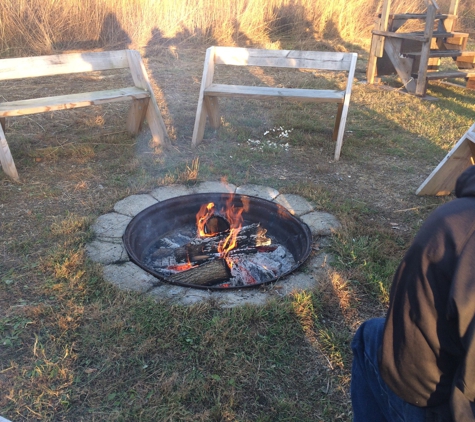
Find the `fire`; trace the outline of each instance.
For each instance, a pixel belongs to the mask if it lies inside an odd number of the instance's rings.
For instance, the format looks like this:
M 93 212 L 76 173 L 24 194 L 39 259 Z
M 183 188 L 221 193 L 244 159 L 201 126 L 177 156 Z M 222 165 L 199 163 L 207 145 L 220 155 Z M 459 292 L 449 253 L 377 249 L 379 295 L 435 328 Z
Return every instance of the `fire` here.
M 194 265 L 189 262 L 187 263 L 181 264 L 168 266 L 167 269 L 170 270 L 179 272 L 188 270 L 197 266 L 198 265 Z
M 196 216 L 197 232 L 198 237 L 210 237 L 215 235 L 215 233 L 211 233 L 207 234 L 205 231 L 205 227 L 206 223 L 211 216 L 214 215 L 215 207 L 214 203 L 210 202 L 210 203 L 202 205 L 199 211 Z
M 226 218 L 230 225 L 229 235 L 222 241 L 218 247 L 218 251 L 221 255 L 227 262 L 230 268 L 232 268 L 232 260 L 227 259 L 229 252 L 236 247 L 236 239 L 242 227 L 243 220 L 242 215 L 244 208 L 242 207 L 237 208 L 232 204 L 233 196 L 230 197 L 226 204 L 225 212 Z
M 226 203 L 225 207 L 221 210 L 219 214 L 223 215 L 226 220 L 229 224 L 229 232 L 223 241 L 221 241 L 218 247 L 218 252 L 222 258 L 226 259 L 229 266 L 232 267 L 232 261 L 227 258 L 230 251 L 236 247 L 236 239 L 242 227 L 243 219 L 242 214 L 247 207 L 236 207 L 232 204 L 233 196 L 231 195 Z M 208 220 L 216 214 L 215 204 L 212 202 L 202 205 L 196 216 L 197 233 L 200 238 L 216 236 L 219 233 L 207 233 L 205 228 Z

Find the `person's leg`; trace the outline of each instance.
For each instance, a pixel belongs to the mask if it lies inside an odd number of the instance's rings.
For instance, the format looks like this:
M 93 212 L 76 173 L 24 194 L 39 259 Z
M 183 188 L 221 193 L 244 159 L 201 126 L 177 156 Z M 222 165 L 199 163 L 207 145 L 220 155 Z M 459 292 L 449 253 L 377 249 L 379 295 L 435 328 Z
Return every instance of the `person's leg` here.
M 351 388 L 354 422 L 425 422 L 425 409 L 414 406 L 402 400 L 391 391 L 380 376 L 378 360 L 378 353 L 382 340 L 385 319 L 381 318 L 376 318 L 367 321 L 360 326 L 352 342 L 353 358 Z
M 351 397 L 352 401 L 354 422 L 388 422 L 385 413 L 381 408 L 386 401 L 382 396 L 376 374 L 379 374 L 377 354 L 384 326 L 384 318 L 370 320 L 363 323 L 358 329 L 353 339 L 352 344 L 353 356 L 351 386 Z M 372 357 L 374 348 L 374 359 Z

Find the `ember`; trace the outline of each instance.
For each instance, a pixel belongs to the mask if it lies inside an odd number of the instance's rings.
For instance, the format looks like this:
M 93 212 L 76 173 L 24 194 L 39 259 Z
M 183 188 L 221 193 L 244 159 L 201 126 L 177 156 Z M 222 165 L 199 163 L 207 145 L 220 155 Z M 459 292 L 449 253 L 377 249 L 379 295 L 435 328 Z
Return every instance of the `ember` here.
M 310 251 L 311 235 L 307 226 L 300 222 L 280 205 L 257 198 L 242 195 L 220 194 L 198 194 L 186 196 L 195 200 L 189 203 L 181 196 L 153 206 L 137 215 L 128 226 L 124 235 L 124 242 L 131 259 L 147 271 L 162 279 L 171 283 L 199 288 L 226 289 L 249 287 L 274 281 L 294 270 L 307 258 Z M 141 253 L 139 260 L 130 243 L 136 244 Z M 148 215 L 147 222 L 143 221 L 144 215 Z M 208 199 L 198 204 L 197 200 Z M 162 216 L 156 215 L 159 210 Z

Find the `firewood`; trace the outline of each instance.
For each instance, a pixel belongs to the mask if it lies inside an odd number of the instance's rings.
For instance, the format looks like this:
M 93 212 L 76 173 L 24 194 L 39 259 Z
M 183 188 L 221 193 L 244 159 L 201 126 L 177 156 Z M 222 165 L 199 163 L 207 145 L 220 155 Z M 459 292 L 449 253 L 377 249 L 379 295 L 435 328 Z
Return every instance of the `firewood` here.
M 230 271 L 224 259 L 216 259 L 214 260 L 205 262 L 205 263 L 191 269 L 170 275 L 168 279 L 173 282 L 197 285 L 205 286 L 209 286 L 217 284 L 228 279 L 231 275 Z
M 220 243 L 224 241 L 230 232 L 223 232 L 216 236 L 204 238 L 198 238 L 179 248 L 176 248 L 174 254 L 177 262 L 197 262 L 217 255 Z M 265 236 L 266 230 L 260 227 L 259 223 L 254 223 L 249 225 L 242 227 L 236 239 L 236 250 L 244 250 L 248 248 L 255 248 L 262 245 L 266 245 L 270 244 L 270 240 Z

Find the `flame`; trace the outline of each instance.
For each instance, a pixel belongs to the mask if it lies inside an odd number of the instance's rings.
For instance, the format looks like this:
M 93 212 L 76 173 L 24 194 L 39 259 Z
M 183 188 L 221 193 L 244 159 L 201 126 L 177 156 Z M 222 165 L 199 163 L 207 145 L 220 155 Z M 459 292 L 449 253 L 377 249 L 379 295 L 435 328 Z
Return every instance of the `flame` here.
M 214 235 L 213 233 L 207 234 L 204 229 L 206 223 L 211 216 L 214 215 L 215 205 L 212 201 L 210 203 L 202 205 L 199 211 L 196 216 L 197 232 L 197 237 L 210 237 Z
M 233 197 L 232 194 L 226 204 L 225 211 L 226 218 L 230 225 L 229 235 L 220 243 L 218 247 L 218 251 L 223 258 L 227 261 L 229 267 L 232 268 L 233 263 L 231 259 L 228 259 L 228 255 L 230 251 L 236 247 L 236 238 L 242 227 L 243 220 L 242 215 L 244 208 L 242 207 L 237 208 L 232 203 Z

